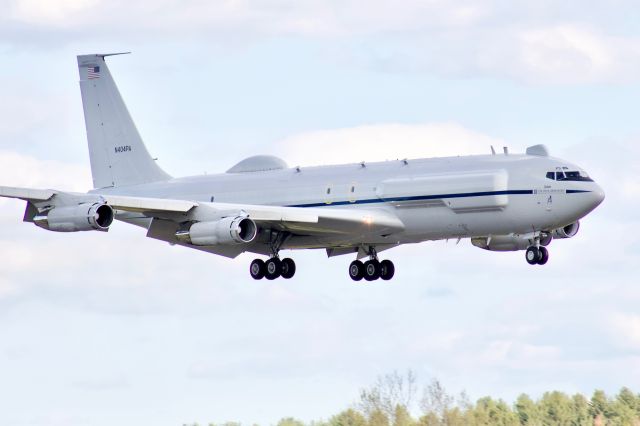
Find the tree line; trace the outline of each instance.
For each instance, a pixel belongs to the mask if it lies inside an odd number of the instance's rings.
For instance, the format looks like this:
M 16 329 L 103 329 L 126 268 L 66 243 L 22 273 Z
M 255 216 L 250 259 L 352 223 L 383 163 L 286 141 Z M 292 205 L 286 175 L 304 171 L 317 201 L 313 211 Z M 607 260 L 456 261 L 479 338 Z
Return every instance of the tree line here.
M 376 382 L 369 387 L 361 390 L 358 401 L 350 407 L 327 419 L 306 423 L 291 417 L 281 419 L 276 426 L 640 426 L 640 396 L 624 386 L 616 395 L 610 396 L 601 390 L 594 391 L 590 398 L 580 393 L 572 395 L 557 391 L 550 391 L 535 400 L 523 393 L 512 404 L 487 396 L 472 402 L 465 392 L 455 395 L 448 394 L 439 381 L 433 380 L 420 390 L 414 372 L 408 371 L 403 374 L 395 372 L 377 378 Z M 238 423 L 228 422 L 220 424 L 209 423 L 208 426 L 242 426 Z M 197 422 L 190 426 L 200 426 Z

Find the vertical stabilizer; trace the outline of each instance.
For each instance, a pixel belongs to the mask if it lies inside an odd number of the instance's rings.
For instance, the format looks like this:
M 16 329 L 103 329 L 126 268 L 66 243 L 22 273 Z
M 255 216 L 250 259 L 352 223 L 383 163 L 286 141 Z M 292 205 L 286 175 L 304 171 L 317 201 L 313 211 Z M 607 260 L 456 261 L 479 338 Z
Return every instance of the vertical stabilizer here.
M 94 188 L 99 188 L 139 184 L 170 179 L 169 175 L 160 168 L 149 154 L 124 103 L 104 59 L 108 55 L 102 54 L 78 55 L 80 82 Z

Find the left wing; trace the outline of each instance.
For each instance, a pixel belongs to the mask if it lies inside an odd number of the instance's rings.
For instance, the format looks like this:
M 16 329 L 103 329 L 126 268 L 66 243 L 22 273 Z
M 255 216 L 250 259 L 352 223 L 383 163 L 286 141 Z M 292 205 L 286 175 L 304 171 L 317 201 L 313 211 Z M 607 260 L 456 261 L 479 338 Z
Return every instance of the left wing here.
M 354 209 L 317 207 L 309 208 L 228 203 L 212 202 L 200 202 L 166 199 L 103 195 L 105 203 L 117 210 L 141 213 L 150 218 L 171 220 L 177 223 L 185 220 L 200 221 L 216 220 L 226 217 L 241 215 L 251 219 L 262 228 L 307 235 L 356 234 L 368 233 L 379 234 L 389 234 L 404 230 L 404 225 L 396 215 L 381 209 Z
M 207 202 L 91 193 L 87 194 L 25 188 L 0 187 L 0 196 L 23 199 L 28 202 L 25 220 L 32 221 L 58 209 L 82 206 L 107 205 L 116 212 L 116 218 L 119 212 L 135 213 L 138 218 L 149 219 L 148 236 L 175 244 L 185 245 L 231 257 L 248 250 L 256 251 L 252 244 L 201 244 L 197 246 L 188 244 L 176 237 L 178 231 L 187 229 L 195 223 L 202 222 L 215 224 L 223 220 L 230 223 L 230 218 L 243 218 L 251 220 L 261 231 L 275 231 L 267 234 L 279 233 L 294 237 L 310 238 L 314 241 L 322 241 L 329 248 L 332 241 L 342 246 L 363 241 L 367 239 L 394 234 L 404 229 L 404 224 L 395 214 L 384 209 L 370 209 L 322 207 L 305 208 L 231 203 Z M 258 240 L 252 243 L 265 245 L 270 241 Z

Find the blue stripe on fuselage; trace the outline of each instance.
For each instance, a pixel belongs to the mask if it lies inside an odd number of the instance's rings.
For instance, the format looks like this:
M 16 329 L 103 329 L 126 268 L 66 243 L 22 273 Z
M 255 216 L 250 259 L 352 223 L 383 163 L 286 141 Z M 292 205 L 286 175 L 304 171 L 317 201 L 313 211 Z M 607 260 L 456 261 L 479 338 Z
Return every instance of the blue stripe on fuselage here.
M 415 201 L 441 199 L 474 197 L 504 195 L 529 195 L 534 194 L 534 190 L 506 190 L 502 191 L 490 191 L 482 192 L 460 193 L 429 195 L 413 196 L 386 198 L 365 199 L 352 201 L 341 201 L 290 205 L 287 207 L 311 207 L 334 206 L 361 204 L 368 204 L 394 202 Z M 591 191 L 579 190 L 566 190 L 567 193 L 576 193 L 589 192 Z
M 533 190 L 507 190 L 503 191 L 495 191 L 479 192 L 463 193 L 445 194 L 429 195 L 413 196 L 386 198 L 364 199 L 352 201 L 341 201 L 317 203 L 291 205 L 288 207 L 318 207 L 332 205 L 332 206 L 339 205 L 367 204 L 393 202 L 416 201 L 440 199 L 473 197 L 503 195 L 533 194 Z

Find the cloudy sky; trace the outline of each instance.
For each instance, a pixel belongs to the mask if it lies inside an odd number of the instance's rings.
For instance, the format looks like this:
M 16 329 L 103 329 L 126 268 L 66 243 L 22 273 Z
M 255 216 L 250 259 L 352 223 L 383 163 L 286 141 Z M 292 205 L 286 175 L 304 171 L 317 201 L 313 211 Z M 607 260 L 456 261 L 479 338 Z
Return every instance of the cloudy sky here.
M 348 406 L 377 375 L 412 368 L 423 381 L 438 377 L 451 392 L 466 390 L 473 399 L 489 394 L 512 401 L 522 391 L 537 397 L 547 389 L 591 393 L 596 387 L 611 392 L 640 383 L 640 249 L 634 232 L 640 227 L 640 128 L 638 121 L 640 90 L 640 9 L 635 1 L 502 1 L 278 0 L 140 0 L 0 0 L 0 184 L 88 191 L 91 184 L 75 54 L 133 51 L 133 55 L 110 58 L 109 66 L 150 151 L 173 176 L 219 172 L 252 154 L 276 154 L 297 165 L 489 152 L 490 145 L 522 151 L 529 145 L 545 142 L 553 154 L 580 164 L 604 187 L 608 199 L 584 221 L 577 238 L 551 244 L 551 260 L 544 268 L 527 266 L 522 253 L 489 253 L 471 246 L 468 241 L 427 243 L 383 253 L 397 264 L 394 281 L 355 285 L 347 276 L 348 258 L 326 259 L 322 251 L 294 253 L 299 269 L 293 281 L 255 282 L 248 277 L 249 254 L 231 261 L 145 239 L 143 230 L 116 223 L 109 233 L 52 234 L 21 222 L 23 202 L 0 201 L 0 424 L 166 424 L 234 420 L 267 424 L 289 415 L 308 420 L 326 417 Z

